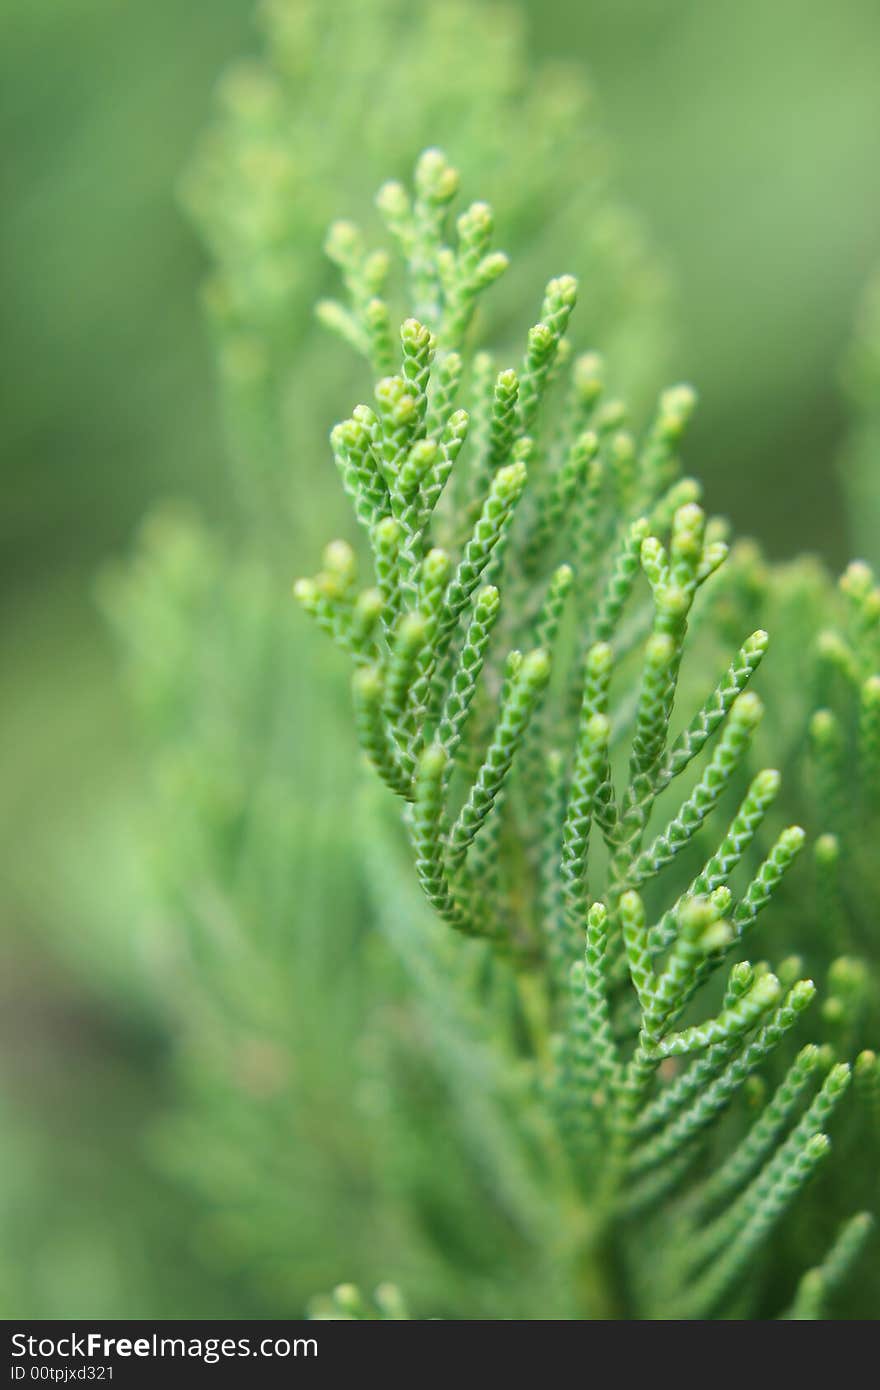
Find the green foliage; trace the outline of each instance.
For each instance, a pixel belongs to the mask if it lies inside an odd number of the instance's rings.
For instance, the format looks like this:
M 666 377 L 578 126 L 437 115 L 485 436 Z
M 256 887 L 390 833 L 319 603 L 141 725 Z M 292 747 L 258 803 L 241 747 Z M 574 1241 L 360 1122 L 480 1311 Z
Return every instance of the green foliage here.
M 214 269 L 205 291 L 234 445 L 239 494 L 267 531 L 283 530 L 283 544 L 308 517 L 300 495 L 323 496 L 309 463 L 324 425 L 319 410 L 331 411 L 345 380 L 336 357 L 326 354 L 310 328 L 316 292 L 328 280 L 319 250 L 327 224 L 341 213 L 363 215 L 381 178 L 407 176 L 419 151 L 436 140 L 457 151 L 463 177 L 505 206 L 506 228 L 520 252 L 497 327 L 504 338 L 530 296 L 535 269 L 575 246 L 578 271 L 594 284 L 589 313 L 591 327 L 628 386 L 642 398 L 665 343 L 667 286 L 632 217 L 617 204 L 608 187 L 607 155 L 580 71 L 559 62 L 538 64 L 529 55 L 522 14 L 511 6 L 449 0 L 421 8 L 417 24 L 405 0 L 265 0 L 258 10 L 266 54 L 231 68 L 220 85 L 218 114 L 183 185 L 185 200 L 213 257 Z M 368 354 L 380 376 L 397 355 L 379 302 L 388 258 L 364 258 L 358 232 L 346 221 L 336 223 L 327 247 L 360 317 L 330 298 L 320 303 L 319 314 Z M 455 312 L 448 315 L 447 332 L 462 333 L 481 283 L 498 273 L 503 262 L 481 249 L 492 231 L 484 204 L 476 204 L 467 217 Z M 387 184 L 381 210 L 396 240 L 434 237 L 447 192 L 439 183 L 426 188 L 415 214 L 400 202 L 401 184 Z M 419 278 L 419 303 L 437 293 L 439 269 Z M 306 396 L 315 402 L 309 413 L 296 408 Z
M 429 7 L 423 27 L 393 0 L 326 6 L 270 4 L 266 58 L 239 69 L 222 85 L 221 111 L 185 188 L 216 262 L 207 294 L 234 441 L 243 539 L 213 536 L 205 526 L 165 513 L 144 527 L 138 558 L 105 589 L 144 719 L 153 807 L 143 834 L 150 851 L 152 901 L 146 939 L 170 1026 L 177 1032 L 177 1099 L 152 1148 L 201 1218 L 193 1235 L 217 1278 L 246 1272 L 249 1296 L 270 1315 L 341 1278 L 399 1280 L 421 1316 L 568 1317 L 747 1313 L 843 1307 L 837 1291 L 859 1241 L 846 1239 L 856 1205 L 871 1205 L 878 1089 L 870 911 L 855 894 L 838 892 L 834 855 L 862 857 L 864 820 L 822 839 L 822 894 L 800 864 L 797 822 L 828 832 L 816 776 L 797 776 L 814 707 L 834 708 L 840 757 L 855 758 L 850 709 L 840 687 L 823 690 L 816 634 L 844 621 L 837 596 L 817 566 L 771 569 L 746 545 L 725 560 L 726 527 L 698 507 L 699 485 L 680 474 L 678 446 L 695 400 L 678 386 L 643 427 L 645 383 L 656 379 L 663 283 L 628 222 L 610 200 L 577 79 L 530 67 L 510 14 L 456 4 Z M 322 436 L 354 378 L 346 355 L 325 348 L 317 317 L 363 357 L 363 402 L 331 434 L 331 454 L 359 527 L 325 551 L 319 575 L 297 585 L 297 596 L 352 662 L 356 734 L 383 784 L 374 793 L 354 775 L 340 665 L 290 609 L 287 587 L 294 547 L 334 511 L 334 468 L 317 469 Z M 384 174 L 406 175 L 421 145 L 439 138 L 455 151 L 465 186 L 488 190 L 500 208 L 509 266 L 492 246 L 492 215 L 482 202 L 447 226 L 457 176 L 433 149 L 410 192 L 398 181 L 382 186 L 382 220 L 410 273 L 371 247 L 375 232 L 336 222 L 326 240 L 333 278 L 319 267 L 324 223 L 339 209 L 367 223 L 371 190 Z M 572 247 L 587 291 L 579 333 L 607 350 L 574 353 L 566 335 L 577 287 L 569 275 L 551 282 L 525 346 L 516 344 L 520 324 L 545 269 Z M 390 1316 L 346 1287 L 314 1315 Z M 854 1095 L 834 1114 L 834 1149 L 827 1164 L 826 1126 L 850 1073 L 833 1069 L 843 1057 L 857 1056 Z M 767 715 L 747 687 L 766 650 Z M 812 1051 L 796 1033 L 819 983 Z M 394 796 L 402 803 L 416 873 L 401 848 Z M 876 1309 L 876 1288 L 864 1281 L 863 1304 Z
M 779 1072 L 793 1030 L 817 992 L 798 960 L 730 964 L 805 844 L 801 827 L 787 826 L 744 874 L 781 785 L 777 771 L 763 768 L 742 787 L 763 705 L 745 686 L 768 648 L 763 629 L 746 639 L 721 682 L 682 729 L 683 661 L 695 634 L 724 612 L 711 580 L 729 554 L 722 523 L 705 519 L 693 481 L 680 478 L 679 442 L 695 399 L 687 387 L 666 391 L 640 443 L 620 431 L 620 409 L 603 401 L 601 364 L 594 353 L 571 362 L 566 334 L 578 287 L 570 275 L 550 282 L 519 370 L 504 369 L 492 385 L 484 355 L 473 359 L 463 338 L 477 296 L 505 266 L 489 249 L 490 214 L 480 204 L 480 255 L 493 274 L 474 275 L 473 209 L 461 215 L 447 244 L 442 215 L 458 188 L 458 176 L 435 149 L 416 164 L 414 201 L 396 184 L 376 199 L 401 247 L 410 295 L 421 317 L 402 324 L 400 372 L 376 383 L 377 412 L 362 404 L 333 435 L 357 440 L 357 464 L 342 470 L 358 516 L 368 527 L 382 599 L 368 660 L 354 675 L 360 744 L 388 787 L 403 798 L 418 878 L 432 908 L 460 934 L 482 939 L 480 965 L 511 1000 L 519 1057 L 538 1098 L 541 1130 L 530 1160 L 532 1182 L 571 1207 L 580 1237 L 569 1245 L 570 1270 L 589 1268 L 578 1312 L 696 1317 L 761 1305 L 754 1261 L 830 1152 L 826 1125 L 849 1083 L 851 1068 L 815 1046 Z M 854 607 L 852 649 L 837 637 L 838 664 L 862 693 L 856 756 L 868 803 L 875 794 L 875 706 L 876 616 L 870 572 L 856 565 L 843 583 Z M 355 554 L 336 542 L 317 580 L 296 585 L 297 596 L 339 644 L 362 659 L 354 638 L 357 598 Z M 374 361 L 368 322 L 390 317 L 359 289 L 378 257 L 347 226 L 362 269 L 348 272 L 348 301 L 320 311 L 323 320 Z M 844 739 L 834 715 L 823 709 L 811 721 L 822 814 L 845 805 Z M 861 963 L 841 956 L 831 965 L 823 1014 L 857 1034 L 869 986 Z M 714 735 L 713 752 L 674 810 L 663 797 Z M 636 1214 L 654 1230 L 655 1270 L 651 1279 L 637 1275 L 644 1227 L 629 1224 Z M 849 1237 L 843 1232 L 825 1263 L 841 1275 L 860 1243 Z M 721 801 L 734 809 L 727 831 L 710 837 L 704 823 Z M 718 596 L 736 611 L 742 560 Z M 747 1124 L 740 1099 L 749 1082 L 758 1110 Z M 776 1071 L 783 1079 L 765 1105 L 759 1091 Z M 674 878 L 666 871 L 680 857 L 697 865 Z M 822 1070 L 826 1078 L 793 1124 Z M 731 1145 L 730 1111 L 743 1134 Z M 538 813 L 544 778 L 549 818 Z
M 302 627 L 289 603 L 290 545 L 335 506 L 334 478 L 312 467 L 349 366 L 328 350 L 310 308 L 323 278 L 321 245 L 325 220 L 341 196 L 357 211 L 388 167 L 407 170 L 430 131 L 445 136 L 499 189 L 508 182 L 510 131 L 534 154 L 518 175 L 509 225 L 512 245 L 546 247 L 577 229 L 582 264 L 597 276 L 594 320 L 615 343 L 622 376 L 634 386 L 652 372 L 663 323 L 664 281 L 606 188 L 603 157 L 581 78 L 558 65 L 534 72 L 515 14 L 468 4 L 432 7 L 422 27 L 394 0 L 367 0 L 356 5 L 275 4 L 263 7 L 266 57 L 237 68 L 221 86 L 219 116 L 184 187 L 216 259 L 207 297 L 232 431 L 242 535 L 221 537 L 185 513 L 165 510 L 144 525 L 134 563 L 107 579 L 101 592 L 126 652 L 128 678 L 141 718 L 152 796 L 138 833 L 148 852 L 149 883 L 139 932 L 176 1047 L 176 1101 L 153 1141 L 153 1154 L 196 1203 L 193 1242 L 220 1279 L 247 1268 L 249 1288 L 268 1313 L 284 1314 L 344 1275 L 372 1288 L 374 1269 L 401 1270 L 421 1309 L 525 1315 L 551 1286 L 500 1202 L 488 1200 L 481 1232 L 467 1230 L 474 1188 L 491 1190 L 490 1170 L 449 1121 L 447 1077 L 412 1063 L 424 1026 L 395 957 L 379 949 L 357 848 L 357 824 L 338 811 L 358 795 L 336 665 Z M 390 383 L 370 410 L 333 435 L 333 452 L 344 486 L 359 496 L 358 519 L 374 536 L 378 580 L 339 621 L 337 606 L 351 591 L 347 548 L 330 549 L 320 581 L 299 591 L 318 621 L 344 639 L 360 669 L 357 724 L 381 761 L 383 724 L 412 690 L 434 699 L 417 645 L 442 617 L 439 602 L 450 580 L 438 555 L 424 569 L 419 619 L 401 631 L 379 691 L 370 673 L 415 518 L 414 510 L 462 445 L 439 391 L 425 410 L 426 447 L 397 460 L 392 431 L 405 435 L 398 384 Z M 364 344 L 380 364 L 392 338 L 373 297 L 380 261 L 358 272 L 355 246 L 342 229 L 329 245 L 364 314 Z M 376 528 L 388 486 L 362 491 L 364 452 L 377 422 L 389 423 L 388 468 L 400 467 L 396 511 Z M 401 375 L 417 394 L 426 350 L 418 334 L 407 340 Z M 487 452 L 503 448 L 510 417 L 501 401 Z M 463 715 L 450 700 L 444 734 L 453 750 Z M 371 97 L 339 101 L 356 71 Z M 451 399 L 456 390 L 456 354 L 449 352 L 442 380 Z M 471 256 L 485 232 L 479 211 L 469 225 Z M 442 1170 L 426 1182 L 427 1154 L 443 1154 Z M 467 601 L 465 568 L 455 576 Z
M 312 326 L 312 298 L 339 293 L 319 247 L 325 222 L 338 212 L 367 221 L 369 195 L 383 175 L 405 176 L 424 143 L 446 144 L 472 187 L 493 197 L 511 263 L 500 293 L 484 297 L 472 328 L 499 349 L 468 364 L 466 387 L 493 396 L 547 267 L 570 265 L 585 286 L 577 333 L 605 347 L 609 381 L 642 404 L 668 342 L 661 275 L 607 189 L 606 152 L 581 78 L 535 59 L 538 51 L 585 52 L 610 104 L 629 176 L 686 270 L 691 346 L 709 407 L 697 417 L 707 487 L 779 553 L 806 542 L 836 551 L 835 497 L 815 476 L 835 421 L 825 346 L 838 337 L 864 251 L 864 179 L 846 177 L 871 141 L 869 5 L 824 16 L 792 49 L 785 15 L 694 7 L 658 28 L 639 8 L 534 4 L 527 42 L 511 12 L 479 4 L 292 3 L 265 11 L 263 57 L 236 68 L 184 193 L 217 262 L 208 293 L 246 513 L 232 536 L 168 510 L 144 526 L 134 563 L 102 591 L 119 628 L 144 737 L 144 776 L 132 771 L 110 663 L 85 576 L 97 552 L 119 547 L 147 500 L 170 484 L 227 518 L 231 491 L 216 476 L 219 439 L 191 293 L 200 259 L 168 195 L 216 65 L 239 40 L 251 0 L 121 7 L 108 0 L 13 0 L 2 18 L 9 140 L 7 420 L 7 643 L 17 651 L 4 683 L 6 998 L 2 1287 L 7 1315 L 290 1315 L 316 1286 L 399 1277 L 420 1313 L 534 1317 L 604 1306 L 585 1268 L 570 1278 L 571 1211 L 533 1182 L 522 1152 L 547 1123 L 521 1037 L 536 991 L 482 960 L 483 947 L 435 925 L 385 823 L 394 799 L 357 790 L 339 662 L 288 606 L 289 576 L 313 561 L 315 537 L 340 526 L 334 469 L 321 466 L 326 430 L 341 404 L 370 389 Z M 695 708 L 747 630 L 768 626 L 775 640 L 760 674 L 768 708 L 752 747 L 787 774 L 767 813 L 771 836 L 794 820 L 811 831 L 804 862 L 776 888 L 765 945 L 786 988 L 798 973 L 819 981 L 824 1036 L 855 1062 L 852 1095 L 834 1117 L 835 1156 L 761 1263 L 762 1310 L 788 1306 L 801 1269 L 811 1309 L 838 1230 L 856 1205 L 874 1205 L 876 1160 L 858 1125 L 880 1136 L 875 968 L 877 888 L 863 791 L 849 825 L 830 836 L 817 777 L 798 778 L 812 706 L 833 710 L 846 800 L 870 782 L 857 755 L 851 686 L 827 678 L 844 611 L 816 564 L 770 569 L 739 546 L 692 611 L 681 710 Z M 540 599 L 531 644 L 551 650 L 571 636 L 571 585 L 588 571 L 605 483 L 586 422 L 522 555 L 531 576 L 573 503 L 585 518 Z M 604 918 L 587 916 L 587 957 L 569 972 L 565 930 L 547 944 L 558 999 L 572 989 L 572 1128 L 580 1091 L 607 1085 L 619 1041 L 603 988 Z M 512 765 L 543 821 L 536 868 L 542 915 L 563 914 L 558 835 L 565 816 L 568 763 L 527 732 Z M 861 555 L 877 562 L 870 496 L 876 393 L 867 315 L 855 422 L 866 486 L 850 509 Z M 463 447 L 483 462 L 468 480 L 468 526 L 503 458 L 513 405 L 508 377 Z M 848 1285 L 826 1280 L 823 1311 L 877 1313 L 876 1268 L 866 1259 Z M 443 733 L 454 762 L 481 679 L 461 664 Z M 427 433 L 449 414 L 465 365 L 451 352 L 434 364 Z M 367 316 L 377 376 L 397 370 L 396 323 L 413 305 Z M 505 788 L 465 854 L 497 879 L 510 845 L 492 846 Z M 614 399 L 600 407 L 624 490 L 632 485 L 634 448 Z M 368 590 L 351 623 L 352 652 L 363 654 L 378 622 L 377 592 Z M 737 164 L 756 197 L 717 198 L 732 127 Z M 430 623 L 450 577 L 439 563 L 419 599 Z M 473 640 L 492 670 L 499 595 Z M 597 365 L 585 354 L 570 409 L 588 409 Z M 820 99 L 835 61 L 847 75 L 848 103 Z M 755 1074 L 723 1123 L 734 1129 L 758 1100 Z M 683 98 L 660 128 L 653 111 L 672 80 Z M 814 180 L 821 150 L 833 151 L 838 188 Z M 698 834 L 666 872 L 697 871 Z M 682 1094 L 670 1088 L 657 1124 L 662 1131 Z M 691 1100 L 710 1072 L 688 1072 Z M 754 99 L 742 124 L 742 74 Z M 797 507 L 787 484 L 796 459 Z

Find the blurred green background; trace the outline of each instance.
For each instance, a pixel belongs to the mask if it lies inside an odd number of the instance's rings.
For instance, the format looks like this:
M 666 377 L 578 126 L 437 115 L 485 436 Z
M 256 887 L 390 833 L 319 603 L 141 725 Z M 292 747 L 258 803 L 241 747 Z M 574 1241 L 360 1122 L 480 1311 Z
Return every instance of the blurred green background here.
M 223 444 L 211 360 L 197 304 L 205 257 L 176 204 L 176 182 L 210 110 L 212 88 L 224 63 L 253 47 L 251 0 L 127 0 L 7 0 L 0 13 L 0 108 L 3 114 L 2 339 L 0 375 L 5 433 L 0 737 L 3 752 L 0 1103 L 3 1113 L 0 1237 L 7 1253 L 0 1277 L 5 1315 L 247 1313 L 247 1292 L 192 1272 L 186 1199 L 146 1165 L 141 1139 L 173 1088 L 168 1039 L 152 1005 L 130 926 L 138 869 L 124 808 L 137 798 L 137 766 L 111 645 L 93 602 L 93 576 L 107 558 L 124 552 L 146 507 L 167 494 L 193 499 L 215 517 L 223 509 Z M 737 6 L 643 0 L 533 0 L 529 8 L 535 52 L 582 60 L 596 91 L 615 155 L 617 188 L 645 221 L 677 287 L 675 374 L 698 384 L 702 404 L 689 449 L 713 510 L 723 510 L 779 557 L 810 548 L 838 566 L 848 551 L 835 461 L 845 426 L 835 378 L 861 288 L 880 255 L 880 191 L 876 159 L 880 114 L 880 8 L 875 1 L 745 0 Z M 113 944 L 84 970 L 79 944 L 96 931 Z

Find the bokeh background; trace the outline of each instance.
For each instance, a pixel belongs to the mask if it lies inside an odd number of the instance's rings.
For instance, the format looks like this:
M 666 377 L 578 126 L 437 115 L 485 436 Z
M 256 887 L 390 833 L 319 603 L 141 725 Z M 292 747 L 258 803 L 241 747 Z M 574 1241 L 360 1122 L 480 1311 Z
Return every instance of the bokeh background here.
M 260 1311 L 247 1282 L 218 1272 L 188 1235 L 197 1219 L 186 1191 L 151 1164 L 146 1136 L 175 1096 L 174 1046 L 131 932 L 141 870 L 125 810 L 138 797 L 139 762 L 110 640 L 94 600 L 95 574 L 126 550 L 142 513 L 157 499 L 174 494 L 222 516 L 224 443 L 211 358 L 198 304 L 206 256 L 178 206 L 178 179 L 211 109 L 212 90 L 223 64 L 254 46 L 251 0 L 150 0 L 7 0 L 0 13 L 0 108 L 3 120 L 0 385 L 5 442 L 0 677 L 2 935 L 0 943 L 0 1291 L 6 1316 L 168 1316 Z M 675 376 L 696 382 L 702 400 L 689 451 L 711 503 L 780 558 L 808 548 L 837 567 L 849 548 L 836 462 L 846 427 L 837 374 L 863 284 L 880 258 L 880 187 L 876 158 L 880 116 L 880 9 L 874 0 L 782 0 L 710 6 L 693 0 L 531 0 L 527 7 L 534 52 L 582 61 L 595 90 L 614 155 L 616 187 L 645 223 L 675 286 Z M 81 948 L 91 938 L 108 944 L 99 953 Z

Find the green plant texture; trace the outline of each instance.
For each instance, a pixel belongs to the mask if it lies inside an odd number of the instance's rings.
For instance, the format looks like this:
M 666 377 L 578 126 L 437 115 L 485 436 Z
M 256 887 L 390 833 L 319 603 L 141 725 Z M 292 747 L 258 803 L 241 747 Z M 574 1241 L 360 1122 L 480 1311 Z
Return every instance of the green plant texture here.
M 373 190 L 391 162 L 404 174 L 429 138 L 438 134 L 462 150 L 472 176 L 511 190 L 509 226 L 516 245 L 561 255 L 561 242 L 578 239 L 580 271 L 596 278 L 592 330 L 609 340 L 622 377 L 637 396 L 656 373 L 667 331 L 665 279 L 632 220 L 609 192 L 605 153 L 580 73 L 566 67 L 532 65 L 516 10 L 453 3 L 430 9 L 417 27 L 397 0 L 334 5 L 272 3 L 261 7 L 266 56 L 235 67 L 220 85 L 219 113 L 183 183 L 183 195 L 212 252 L 214 267 L 205 291 L 231 440 L 236 518 L 223 532 L 179 508 L 162 508 L 143 525 L 134 561 L 103 578 L 100 596 L 123 645 L 127 681 L 141 725 L 151 796 L 136 831 L 146 850 L 146 891 L 138 929 L 161 1017 L 175 1036 L 174 1103 L 152 1139 L 153 1157 L 195 1202 L 194 1244 L 212 1279 L 236 1279 L 245 1267 L 249 1291 L 267 1312 L 281 1316 L 342 1275 L 368 1281 L 376 1267 L 398 1272 L 419 1309 L 507 1316 L 510 1283 L 523 1316 L 541 1295 L 503 1205 L 492 1204 L 484 1240 L 467 1229 L 473 1186 L 489 1177 L 449 1125 L 447 1079 L 428 1069 L 411 1076 L 409 1032 L 424 1027 L 399 956 L 384 947 L 369 896 L 357 824 L 338 810 L 358 798 L 358 766 L 348 743 L 347 694 L 335 656 L 305 628 L 289 598 L 291 545 L 303 552 L 328 517 L 345 518 L 334 472 L 316 468 L 339 396 L 350 390 L 351 367 L 312 314 L 316 286 L 334 287 L 321 250 L 325 226 L 343 186 L 351 212 L 368 213 Z M 521 272 L 494 324 L 502 340 L 527 297 L 528 277 Z M 534 155 L 509 179 L 512 153 L 500 125 Z M 348 104 L 337 99 L 355 71 L 371 96 Z M 443 1170 L 425 1182 L 430 1152 L 444 1152 Z M 518 1274 L 488 1277 L 503 1255 Z M 97 942 L 83 938 L 86 959 Z
M 419 157 L 411 191 L 395 181 L 382 186 L 376 202 L 406 266 L 404 297 L 413 310 L 393 339 L 385 285 L 389 262 L 348 222 L 332 224 L 325 246 L 342 273 L 347 298 L 320 302 L 318 316 L 367 359 L 377 378 L 371 405 L 361 404 L 330 434 L 334 460 L 370 546 L 375 583 L 360 587 L 355 549 L 340 540 L 328 546 L 320 574 L 295 586 L 297 600 L 353 661 L 354 727 L 367 760 L 402 803 L 417 878 L 432 909 L 462 938 L 459 963 L 517 1096 L 511 1108 L 516 1200 L 548 1209 L 534 1224 L 551 1243 L 579 1313 L 696 1318 L 754 1310 L 761 1291 L 754 1271 L 770 1238 L 831 1155 L 830 1124 L 852 1081 L 852 1066 L 828 1040 L 797 1045 L 799 1028 L 818 991 L 800 956 L 742 959 L 806 842 L 799 824 L 769 833 L 782 779 L 774 767 L 753 768 L 750 750 L 764 707 L 749 685 L 769 646 L 766 631 L 741 632 L 739 649 L 691 713 L 687 692 L 701 673 L 682 669 L 717 614 L 714 577 L 728 559 L 728 528 L 700 508 L 698 484 L 680 474 L 679 445 L 696 398 L 687 385 L 667 389 L 642 436 L 631 434 L 621 401 L 609 399 L 598 354 L 573 355 L 567 335 L 579 288 L 571 275 L 551 280 L 516 368 L 465 347 L 479 298 L 508 266 L 493 245 L 490 207 L 472 203 L 446 231 L 460 175 L 432 148 Z M 878 736 L 878 593 L 867 565 L 852 565 L 841 585 L 852 607 L 852 641 L 832 629 L 819 642 L 820 661 L 847 679 L 860 710 L 854 751 L 864 817 L 874 814 Z M 853 810 L 841 720 L 824 707 L 810 721 L 816 791 L 830 830 L 815 844 L 827 957 L 835 950 L 840 848 Z M 859 1212 L 842 1227 L 826 1257 L 794 1287 L 779 1316 L 817 1317 L 862 1247 L 872 1219 Z M 824 1017 L 854 1040 L 873 991 L 862 961 L 842 954 L 829 961 Z M 876 1058 L 864 1050 L 856 1063 L 866 1092 L 875 1084 Z
M 148 768 L 138 983 L 172 1042 L 165 1115 L 149 1136 L 150 1159 L 193 1214 L 190 1256 L 207 1278 L 255 1315 L 332 1317 L 645 1318 L 877 1316 L 880 1285 L 869 1254 L 880 1132 L 877 876 L 880 588 L 866 562 L 853 564 L 837 586 L 813 558 L 777 565 L 701 506 L 701 488 L 681 464 L 696 393 L 683 384 L 654 395 L 672 354 L 666 276 L 613 191 L 589 93 L 577 70 L 533 62 L 516 10 L 448 0 L 414 17 L 401 0 L 269 0 L 260 7 L 264 55 L 233 68 L 220 84 L 217 114 L 183 183 L 183 197 L 212 257 L 205 297 L 230 441 L 232 496 L 222 527 L 169 507 L 145 521 L 133 559 L 104 577 L 100 596 L 119 636 Z M 314 563 L 320 534 L 335 534 L 314 577 L 290 581 Z
M 630 389 L 644 400 L 668 338 L 667 281 L 633 217 L 617 202 L 609 186 L 608 155 L 582 74 L 572 65 L 531 62 L 522 13 L 510 6 L 473 5 L 460 0 L 425 7 L 416 24 L 403 0 L 341 0 L 332 6 L 267 0 L 258 8 L 267 56 L 232 67 L 221 82 L 217 115 L 183 184 L 183 198 L 212 255 L 214 267 L 204 296 L 215 335 L 240 497 L 266 530 L 282 520 L 284 545 L 307 520 L 296 462 L 307 463 L 316 444 L 315 413 L 344 389 L 345 373 L 314 333 L 312 311 L 317 287 L 329 280 L 319 251 L 326 226 L 340 211 L 340 192 L 351 212 L 366 211 L 378 182 L 391 173 L 406 178 L 420 149 L 439 139 L 461 152 L 461 172 L 490 198 L 502 199 L 521 254 L 493 328 L 504 338 L 514 332 L 544 262 L 577 245 L 577 270 L 594 283 L 589 322 Z M 298 408 L 304 373 L 316 380 L 315 412 Z M 318 481 L 308 468 L 310 506 L 316 508 Z M 310 371 L 306 352 L 317 353 L 320 371 Z

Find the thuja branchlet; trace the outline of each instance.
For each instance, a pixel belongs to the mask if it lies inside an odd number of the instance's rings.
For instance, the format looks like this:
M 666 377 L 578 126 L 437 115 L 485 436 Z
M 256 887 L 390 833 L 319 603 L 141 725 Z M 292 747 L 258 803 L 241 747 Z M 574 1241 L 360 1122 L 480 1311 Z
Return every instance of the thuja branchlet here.
M 742 959 L 754 927 L 803 849 L 805 834 L 796 824 L 780 829 L 743 883 L 781 783 L 775 768 L 753 769 L 748 756 L 763 705 L 749 685 L 769 645 L 764 630 L 748 631 L 689 716 L 679 713 L 683 659 L 701 612 L 701 595 L 727 558 L 727 525 L 703 513 L 698 483 L 682 474 L 680 447 L 696 396 L 686 384 L 664 391 L 646 431 L 631 432 L 625 405 L 608 392 L 600 355 L 572 353 L 568 332 L 579 289 L 571 275 L 551 279 L 519 360 L 509 365 L 469 346 L 481 296 L 504 274 L 508 259 L 494 247 L 492 210 L 478 201 L 450 221 L 459 178 L 442 153 L 428 149 L 417 162 L 413 190 L 389 182 L 376 202 L 403 262 L 410 313 L 396 333 L 386 292 L 391 261 L 347 221 L 330 228 L 326 250 L 342 274 L 345 297 L 318 305 L 319 318 L 365 358 L 377 379 L 372 397 L 331 431 L 332 454 L 373 561 L 365 584 L 354 546 L 333 541 L 315 578 L 296 583 L 299 602 L 352 660 L 354 724 L 366 759 L 401 802 L 419 884 L 434 910 L 456 932 L 479 941 L 529 984 L 529 1015 L 544 1100 L 569 1184 L 600 1235 L 675 1203 L 674 1234 L 659 1252 L 656 1309 L 670 1316 L 703 1317 L 725 1310 L 776 1226 L 829 1155 L 829 1124 L 850 1083 L 852 1069 L 823 1046 L 791 1047 L 792 1035 L 817 992 L 794 963 Z M 792 1293 L 789 1317 L 818 1316 L 863 1245 L 871 1218 L 859 1213 Z M 749 1125 L 721 1157 L 706 1142 L 729 1107 L 756 1087 L 765 1091 Z M 862 738 L 868 759 L 877 757 L 880 699 L 871 678 L 862 679 Z M 837 754 L 832 716 L 817 715 L 811 732 L 830 786 Z M 687 864 L 684 888 L 669 890 L 667 868 Z M 817 855 L 834 858 L 830 839 Z

